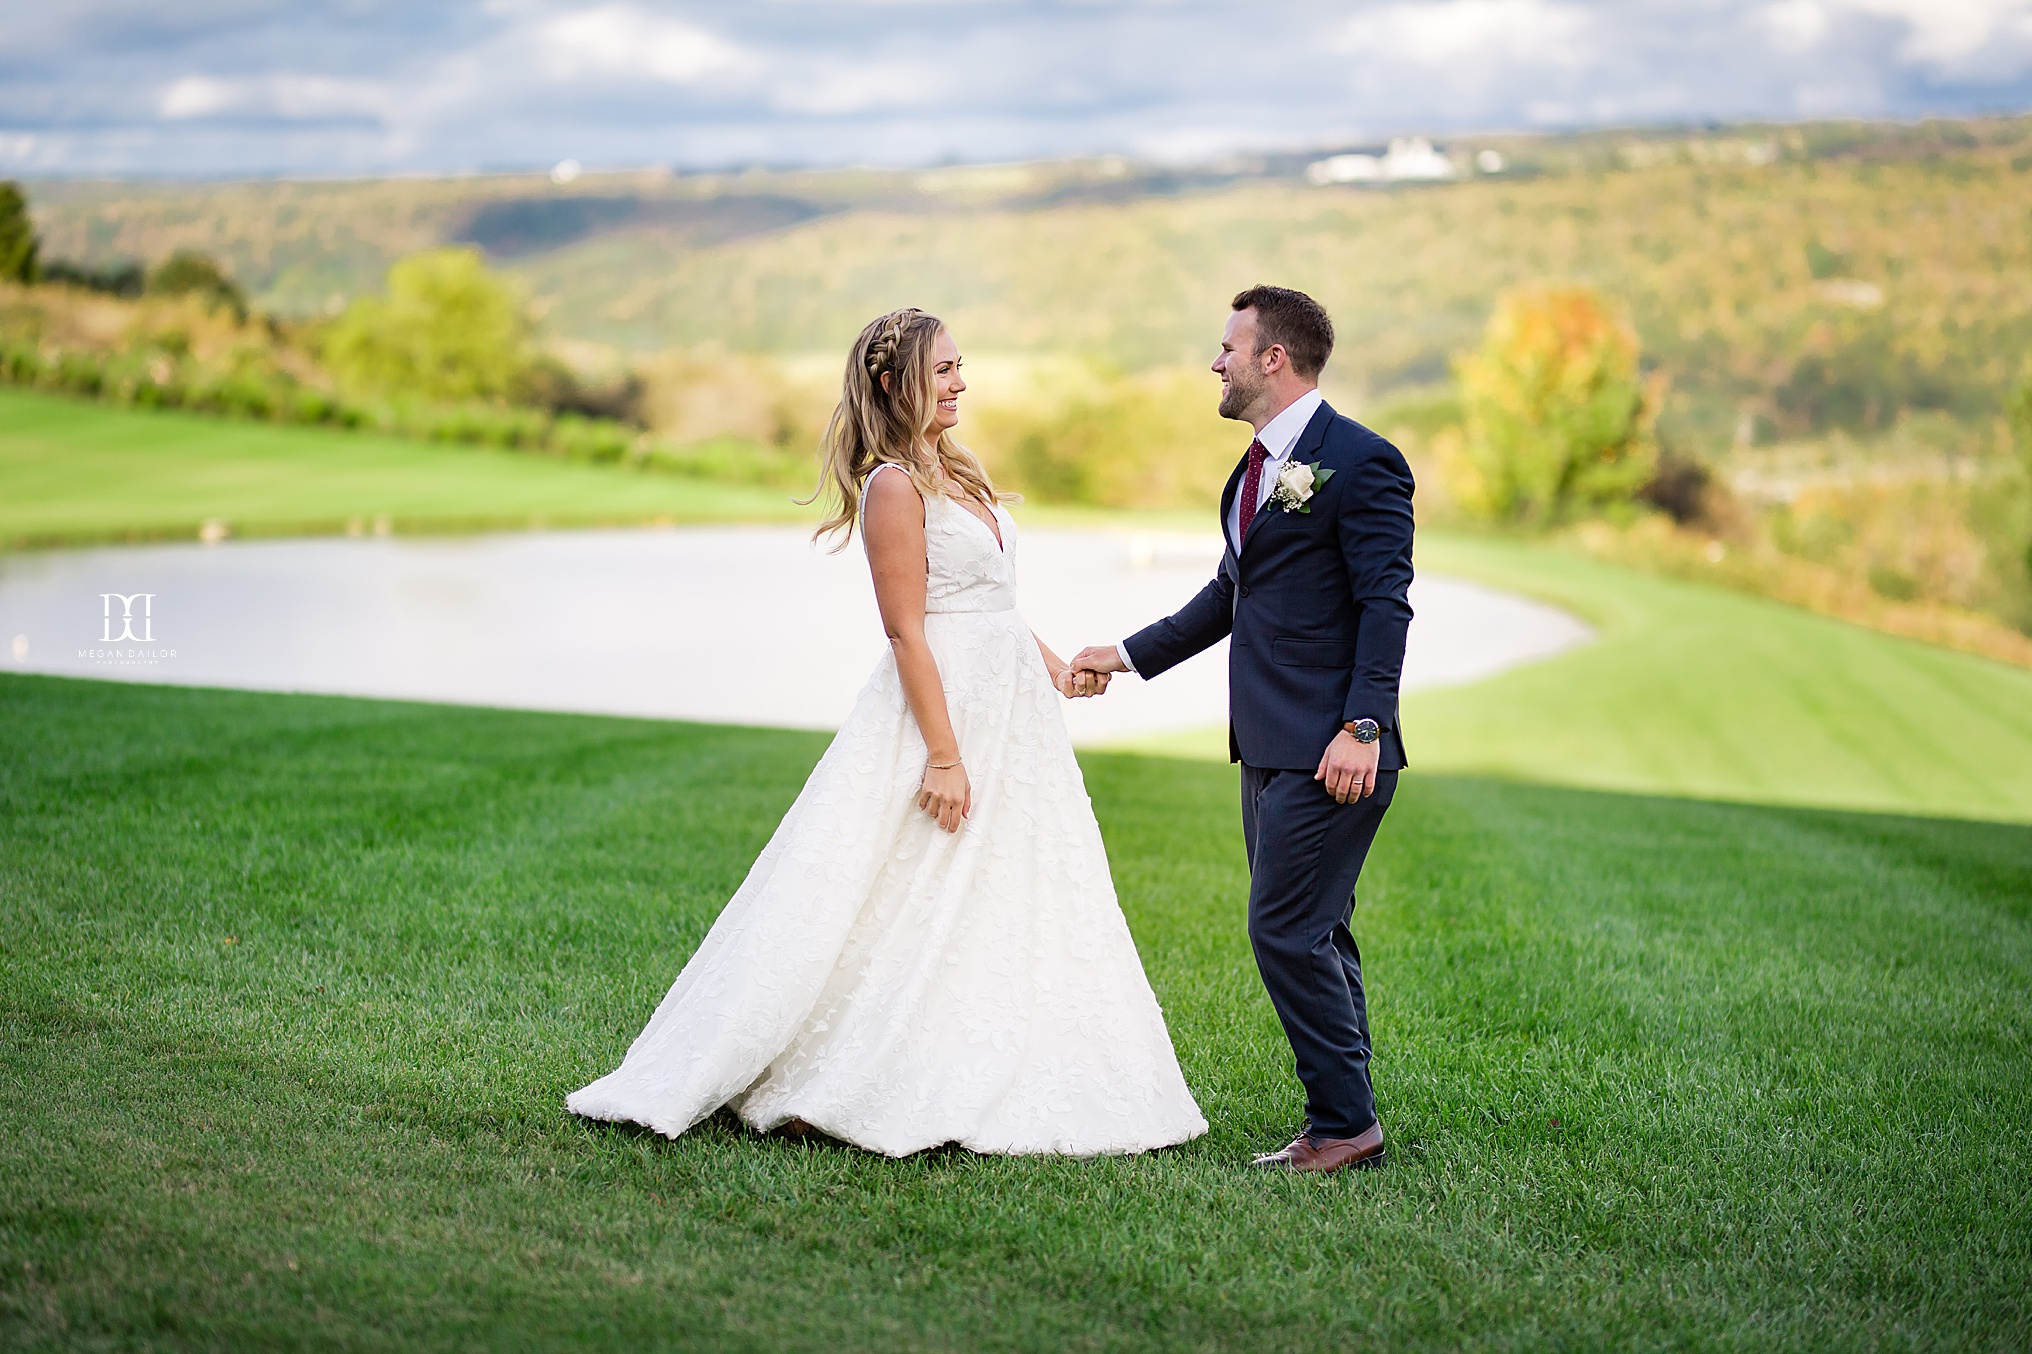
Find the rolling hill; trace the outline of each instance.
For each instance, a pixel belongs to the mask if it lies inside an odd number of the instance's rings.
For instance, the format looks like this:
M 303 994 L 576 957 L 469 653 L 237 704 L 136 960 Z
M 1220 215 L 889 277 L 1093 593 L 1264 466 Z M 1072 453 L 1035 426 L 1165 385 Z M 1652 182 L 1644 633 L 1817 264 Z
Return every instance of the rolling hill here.
M 1697 450 L 1833 431 L 1867 437 L 1915 411 L 1945 415 L 1962 454 L 1991 454 L 1995 413 L 2032 347 L 2032 235 L 2023 225 L 2032 172 L 2032 119 L 1999 119 L 1906 127 L 1837 125 L 1462 142 L 1448 148 L 1464 168 L 1478 149 L 1499 149 L 1503 171 L 1396 190 L 1308 184 L 1302 156 L 1257 160 L 1188 173 L 1110 160 L 896 172 L 587 175 L 564 187 L 532 175 L 376 183 L 34 184 L 48 254 L 101 262 L 196 246 L 221 256 L 269 308 L 311 314 L 373 287 L 394 257 L 435 243 L 473 241 L 527 280 L 551 336 L 641 351 L 702 345 L 780 354 L 838 351 L 868 314 L 909 302 L 943 313 L 976 351 L 1082 355 L 1130 371 L 1201 361 L 1228 294 L 1267 277 L 1314 290 L 1336 315 L 1342 338 L 1332 377 L 1349 399 L 1431 387 L 1474 337 L 1502 288 L 1551 276 L 1594 283 L 1628 306 L 1651 361 L 1670 382 L 1666 431 Z

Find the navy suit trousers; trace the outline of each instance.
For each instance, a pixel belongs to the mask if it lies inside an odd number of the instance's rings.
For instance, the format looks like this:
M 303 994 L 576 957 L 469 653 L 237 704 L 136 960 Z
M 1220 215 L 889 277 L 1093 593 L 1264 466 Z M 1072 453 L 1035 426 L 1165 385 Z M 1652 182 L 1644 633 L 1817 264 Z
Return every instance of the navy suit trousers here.
M 1354 1137 L 1378 1119 L 1369 1071 L 1370 1041 L 1358 947 L 1350 931 L 1356 882 L 1396 786 L 1397 772 L 1379 772 L 1374 795 L 1344 805 L 1336 802 L 1310 771 L 1263 769 L 1244 764 L 1241 769 L 1243 823 L 1251 876 L 1248 929 L 1260 973 L 1295 1054 L 1297 1074 L 1306 1092 L 1310 1131 L 1318 1137 Z

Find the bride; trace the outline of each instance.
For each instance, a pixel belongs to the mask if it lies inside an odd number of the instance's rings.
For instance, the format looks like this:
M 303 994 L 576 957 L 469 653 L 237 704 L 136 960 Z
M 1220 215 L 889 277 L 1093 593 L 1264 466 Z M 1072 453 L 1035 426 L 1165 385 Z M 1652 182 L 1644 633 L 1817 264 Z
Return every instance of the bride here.
M 1099 677 L 1074 673 L 1032 634 L 1014 608 L 1013 525 L 980 463 L 951 436 L 964 383 L 957 345 L 936 317 L 908 308 L 873 320 L 855 340 L 823 447 L 824 481 L 840 500 L 820 534 L 861 532 L 890 649 L 759 859 L 614 1072 L 569 1096 L 570 1110 L 588 1118 L 636 1122 L 674 1138 L 725 1104 L 756 1129 L 807 1128 L 896 1157 L 952 1142 L 981 1153 L 1129 1153 L 1180 1143 L 1206 1132 L 1114 893 L 1104 848 L 1055 697 L 1096 693 Z

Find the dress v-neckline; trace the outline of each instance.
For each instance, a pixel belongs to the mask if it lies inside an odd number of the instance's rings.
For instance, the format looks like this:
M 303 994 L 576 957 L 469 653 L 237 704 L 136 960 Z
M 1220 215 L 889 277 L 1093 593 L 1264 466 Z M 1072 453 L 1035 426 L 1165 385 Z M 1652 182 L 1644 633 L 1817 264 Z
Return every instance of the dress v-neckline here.
M 999 554 L 1006 554 L 1006 548 L 998 520 L 997 524 L 992 526 L 963 503 L 949 495 L 940 495 L 952 506 L 978 525 L 989 532 L 994 541 Z

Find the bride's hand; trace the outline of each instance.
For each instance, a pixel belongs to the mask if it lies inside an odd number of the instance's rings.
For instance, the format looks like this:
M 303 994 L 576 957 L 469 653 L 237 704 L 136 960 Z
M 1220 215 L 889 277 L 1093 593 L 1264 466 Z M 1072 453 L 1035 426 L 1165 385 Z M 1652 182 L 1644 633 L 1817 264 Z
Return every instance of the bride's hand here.
M 1095 696 L 1105 693 L 1108 683 L 1108 674 L 1075 668 L 1069 665 L 1059 669 L 1053 676 L 1053 685 L 1067 700 Z
M 927 765 L 918 797 L 918 807 L 928 813 L 948 832 L 956 833 L 971 810 L 971 788 L 964 766 L 956 763 L 950 767 L 938 768 Z

